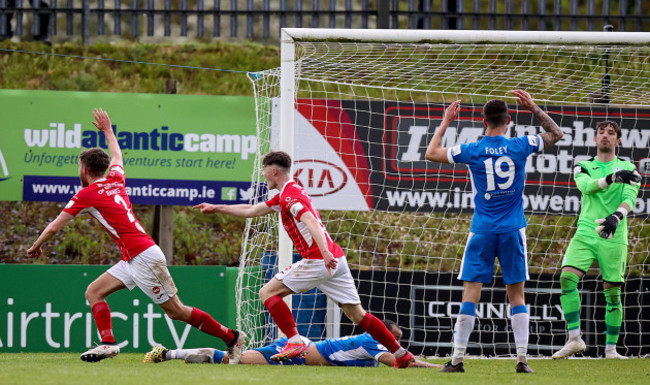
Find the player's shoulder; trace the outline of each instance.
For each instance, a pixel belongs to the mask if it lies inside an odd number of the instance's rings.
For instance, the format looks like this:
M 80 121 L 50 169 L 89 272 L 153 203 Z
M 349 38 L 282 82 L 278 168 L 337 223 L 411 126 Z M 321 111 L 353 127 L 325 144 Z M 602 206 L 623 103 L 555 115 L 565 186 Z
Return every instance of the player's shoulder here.
M 595 167 L 595 157 L 591 157 L 591 158 L 579 161 L 575 163 L 577 165 L 575 166 L 586 167 Z
M 589 175 L 591 175 L 591 170 L 599 169 L 601 167 L 600 166 L 594 163 L 595 157 L 592 157 L 592 158 L 576 162 L 574 168 L 574 175 L 578 175 L 579 173 L 583 173 Z
M 637 169 L 635 165 L 631 162 L 628 160 L 618 157 L 617 156 L 618 167 L 622 168 L 620 169 L 628 170 L 632 171 Z
M 287 198 L 294 199 L 303 200 L 308 198 L 308 194 L 304 188 L 295 181 L 291 181 L 285 186 L 281 194 L 282 198 L 287 199 Z
M 541 137 L 537 134 L 532 134 L 530 135 L 526 135 L 508 138 L 507 142 L 522 146 L 528 145 L 534 148 L 539 148 L 541 143 L 543 143 Z
M 107 178 L 114 179 L 124 179 L 125 177 L 125 171 L 122 165 L 113 165 L 109 167 L 108 171 Z
M 456 156 L 462 153 L 469 154 L 479 153 L 481 148 L 485 146 L 484 142 L 482 139 L 475 142 L 463 143 L 457 144 L 451 148 L 452 155 Z

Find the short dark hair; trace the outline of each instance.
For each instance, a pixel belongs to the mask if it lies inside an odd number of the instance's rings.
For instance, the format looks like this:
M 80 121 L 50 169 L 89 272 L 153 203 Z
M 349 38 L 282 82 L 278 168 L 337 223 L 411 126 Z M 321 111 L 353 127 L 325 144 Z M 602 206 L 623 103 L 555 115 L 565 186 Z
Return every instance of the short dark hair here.
M 617 137 L 617 139 L 621 137 L 622 134 L 620 126 L 616 122 L 612 121 L 605 120 L 598 123 L 597 122 L 596 129 L 596 134 L 597 134 L 599 130 L 607 127 L 608 126 L 613 126 L 611 127 L 615 130 Z
M 484 119 L 485 119 L 489 126 L 499 126 L 503 125 L 507 123 L 508 115 L 508 106 L 506 102 L 502 100 L 498 99 L 494 99 L 489 101 L 484 105 L 483 112 Z
M 389 331 L 392 331 L 392 327 L 396 327 L 401 330 L 401 329 L 397 323 L 391 320 L 387 319 L 383 319 L 383 322 Z
M 266 154 L 263 159 L 263 166 L 267 166 L 274 165 L 281 167 L 287 170 L 290 170 L 292 161 L 290 155 L 285 152 L 281 151 L 273 151 Z
M 79 157 L 82 166 L 86 168 L 92 176 L 97 177 L 103 176 L 110 164 L 110 158 L 104 150 L 100 148 L 92 148 L 82 152 Z

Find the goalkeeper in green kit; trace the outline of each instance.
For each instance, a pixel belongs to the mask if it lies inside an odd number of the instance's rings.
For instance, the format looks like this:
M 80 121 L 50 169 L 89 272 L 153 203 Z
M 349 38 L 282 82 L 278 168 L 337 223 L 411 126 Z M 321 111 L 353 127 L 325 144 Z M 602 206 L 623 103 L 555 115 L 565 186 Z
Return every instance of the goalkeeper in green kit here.
M 586 346 L 581 337 L 580 326 L 580 297 L 577 287 L 580 279 L 590 267 L 594 261 L 598 261 L 601 271 L 606 302 L 606 341 L 605 358 L 627 358 L 615 351 L 622 321 L 621 288 L 626 267 L 628 236 L 626 215 L 633 209 L 640 185 L 641 177 L 632 163 L 616 157 L 616 146 L 620 143 L 621 129 L 617 123 L 610 121 L 601 121 L 596 127 L 597 157 L 577 163 L 574 172 L 575 183 L 582 194 L 582 207 L 578 222 L 576 233 L 565 252 L 560 279 L 562 293 L 561 304 L 568 331 L 568 339 L 564 347 L 552 355 L 554 359 L 566 358 L 572 355 L 586 350 Z

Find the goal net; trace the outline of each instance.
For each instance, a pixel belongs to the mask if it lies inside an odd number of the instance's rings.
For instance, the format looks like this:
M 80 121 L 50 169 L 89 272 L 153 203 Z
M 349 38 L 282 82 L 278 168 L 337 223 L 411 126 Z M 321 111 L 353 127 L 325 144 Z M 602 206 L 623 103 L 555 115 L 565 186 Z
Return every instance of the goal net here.
M 529 354 L 548 356 L 565 343 L 565 326 L 559 300 L 561 259 L 575 231 L 581 196 L 572 180 L 574 162 L 595 157 L 594 126 L 604 118 L 618 122 L 623 130 L 618 156 L 632 160 L 645 177 L 629 225 L 628 270 L 623 290 L 624 318 L 619 345 L 625 355 L 650 355 L 650 297 L 649 286 L 650 200 L 648 194 L 650 118 L 650 33 L 592 33 L 437 31 L 356 31 L 287 29 L 283 33 L 282 67 L 251 75 L 255 93 L 260 146 L 253 178 L 262 185 L 261 158 L 269 149 L 292 153 L 294 179 L 308 190 L 332 238 L 344 249 L 365 308 L 377 316 L 395 321 L 405 330 L 402 344 L 416 354 L 442 356 L 450 354 L 454 321 L 461 303 L 462 283 L 456 278 L 468 235 L 473 209 L 471 183 L 466 166 L 426 162 L 423 155 L 448 103 L 462 99 L 461 114 L 444 135 L 443 147 L 479 140 L 483 134 L 482 105 L 494 97 L 508 101 L 512 121 L 507 135 L 518 136 L 543 132 L 537 120 L 526 110 L 519 109 L 510 90 L 525 88 L 565 132 L 558 145 L 530 157 L 526 167 L 527 182 L 523 198 L 527 221 L 528 264 L 531 277 L 525 288 L 531 317 Z M 251 346 L 259 346 L 277 337 L 277 330 L 257 296 L 258 288 L 291 262 L 291 249 L 278 233 L 278 216 L 249 219 L 238 281 L 238 326 L 252 335 Z M 491 286 L 485 284 L 468 350 L 470 355 L 505 356 L 516 353 L 509 320 L 510 311 L 498 263 Z M 292 296 L 291 305 L 301 333 L 315 340 L 362 332 L 318 291 Z M 598 266 L 594 264 L 579 286 L 582 300 L 581 325 L 590 356 L 603 356 L 605 343 L 605 301 Z M 265 201 L 267 192 L 261 187 L 252 202 Z

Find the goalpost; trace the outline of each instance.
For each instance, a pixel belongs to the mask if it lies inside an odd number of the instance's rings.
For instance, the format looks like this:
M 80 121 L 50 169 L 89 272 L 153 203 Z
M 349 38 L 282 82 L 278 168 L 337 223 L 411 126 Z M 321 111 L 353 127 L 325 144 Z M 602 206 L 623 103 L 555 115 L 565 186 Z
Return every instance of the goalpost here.
M 561 257 L 575 231 L 581 196 L 572 181 L 573 162 L 595 156 L 593 127 L 602 119 L 616 120 L 624 130 L 618 155 L 634 162 L 645 178 L 629 223 L 628 272 L 623 290 L 624 318 L 619 346 L 626 355 L 650 355 L 650 312 L 644 305 L 649 304 L 650 244 L 650 198 L 646 192 L 650 168 L 650 33 L 583 32 L 447 31 L 291 29 L 282 30 L 281 67 L 250 75 L 255 91 L 259 146 L 253 178 L 262 187 L 261 158 L 269 149 L 285 151 L 292 155 L 294 179 L 308 190 L 334 240 L 345 249 L 364 307 L 377 316 L 394 320 L 406 330 L 401 344 L 417 354 L 445 356 L 450 353 L 454 320 L 461 302 L 462 282 L 456 280 L 473 210 L 470 180 L 465 165 L 445 165 L 424 161 L 425 149 L 449 102 L 462 99 L 462 111 L 443 139 L 443 147 L 478 140 L 484 131 L 480 109 L 487 100 L 498 98 L 508 101 L 512 118 L 508 135 L 519 136 L 543 131 L 528 111 L 518 109 L 510 89 L 525 88 L 566 133 L 558 145 L 531 157 L 526 167 L 527 185 L 523 196 L 527 220 L 528 263 L 531 276 L 525 292 L 531 315 L 530 354 L 548 356 L 565 344 L 564 317 L 559 306 Z M 292 244 L 279 227 L 276 215 L 248 220 L 237 283 L 238 327 L 251 335 L 251 346 L 259 346 L 275 338 L 277 331 L 257 296 L 258 289 L 279 270 L 292 263 Z M 468 351 L 472 355 L 501 356 L 515 352 L 508 319 L 509 309 L 498 267 L 492 285 L 485 285 Z M 293 296 L 292 306 L 301 333 L 317 339 L 361 332 L 318 292 Z M 601 278 L 594 267 L 582 280 L 582 328 L 590 356 L 603 356 L 605 323 Z M 258 188 L 252 203 L 267 199 L 265 188 Z

